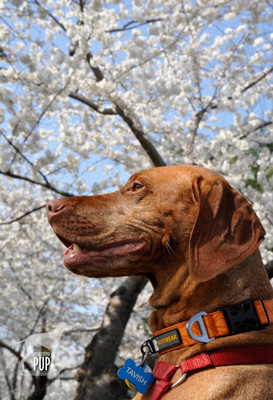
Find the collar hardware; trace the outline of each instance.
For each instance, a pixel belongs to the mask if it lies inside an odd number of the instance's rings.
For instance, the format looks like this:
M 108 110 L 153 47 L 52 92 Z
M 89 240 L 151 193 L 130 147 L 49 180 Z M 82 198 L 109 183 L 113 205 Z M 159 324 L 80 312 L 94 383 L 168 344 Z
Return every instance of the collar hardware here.
M 181 378 L 171 385 L 171 389 L 173 389 L 177 387 L 187 379 L 188 373 L 186 372 L 182 374 Z
M 199 342 L 207 343 L 215 338 L 229 336 L 242 333 L 261 330 L 273 323 L 273 300 L 263 300 L 259 298 L 245 301 L 241 303 L 230 306 L 220 308 L 214 312 L 208 314 L 203 311 L 195 315 L 189 320 L 177 324 L 153 333 L 152 338 L 143 343 L 141 347 L 142 354 L 148 356 L 157 352 L 161 355 L 171 351 L 193 345 Z
M 144 357 L 148 357 L 146 356 L 154 354 L 158 352 L 159 352 L 159 348 L 157 344 L 157 340 L 155 339 L 149 339 L 142 343 L 141 348 L 141 352 L 143 356 Z
M 216 338 L 209 338 L 202 316 L 207 315 L 207 313 L 205 312 L 199 312 L 199 313 L 192 317 L 188 322 L 186 326 L 186 330 L 189 337 L 194 340 L 199 341 L 197 342 L 207 343 L 215 339 Z M 192 327 L 195 322 L 197 322 L 199 330 L 201 334 L 201 336 L 193 334 Z
M 270 320 L 264 301 L 260 298 L 257 299 L 244 301 L 245 302 L 228 307 L 223 307 L 218 309 L 218 311 L 223 311 L 226 321 L 229 328 L 229 332 L 228 336 L 251 331 L 255 330 L 259 330 L 264 328 L 270 324 Z M 267 319 L 267 322 L 263 323 L 260 322 L 254 303 L 256 301 L 260 301 Z

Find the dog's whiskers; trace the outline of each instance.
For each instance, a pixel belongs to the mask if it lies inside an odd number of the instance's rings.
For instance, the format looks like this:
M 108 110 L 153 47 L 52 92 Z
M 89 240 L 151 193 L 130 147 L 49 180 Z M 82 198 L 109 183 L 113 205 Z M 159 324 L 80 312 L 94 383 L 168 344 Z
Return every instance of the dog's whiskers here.
M 166 241 L 165 244 L 167 250 L 170 256 L 174 255 L 176 256 L 175 252 L 174 251 L 170 245 L 168 241 Z

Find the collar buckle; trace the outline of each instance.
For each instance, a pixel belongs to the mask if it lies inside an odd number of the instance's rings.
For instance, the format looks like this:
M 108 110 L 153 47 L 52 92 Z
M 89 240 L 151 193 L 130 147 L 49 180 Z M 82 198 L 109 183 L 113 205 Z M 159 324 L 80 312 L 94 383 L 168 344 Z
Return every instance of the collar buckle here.
M 218 309 L 217 311 L 222 311 L 224 315 L 230 332 L 227 336 L 238 334 L 251 331 L 258 330 L 262 329 L 270 325 L 270 319 L 267 312 L 265 305 L 262 299 L 258 297 L 258 299 L 243 301 L 245 302 L 228 307 L 223 307 Z M 263 324 L 260 321 L 255 308 L 254 302 L 260 300 L 267 318 L 267 322 Z

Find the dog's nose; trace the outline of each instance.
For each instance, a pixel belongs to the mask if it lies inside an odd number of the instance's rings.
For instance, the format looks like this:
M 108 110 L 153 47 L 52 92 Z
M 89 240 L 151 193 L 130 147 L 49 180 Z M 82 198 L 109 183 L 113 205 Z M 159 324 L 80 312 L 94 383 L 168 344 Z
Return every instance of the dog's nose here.
M 60 212 L 65 208 L 65 204 L 63 200 L 64 199 L 59 199 L 55 200 L 51 200 L 51 201 L 47 203 L 46 208 L 48 220 L 55 214 Z

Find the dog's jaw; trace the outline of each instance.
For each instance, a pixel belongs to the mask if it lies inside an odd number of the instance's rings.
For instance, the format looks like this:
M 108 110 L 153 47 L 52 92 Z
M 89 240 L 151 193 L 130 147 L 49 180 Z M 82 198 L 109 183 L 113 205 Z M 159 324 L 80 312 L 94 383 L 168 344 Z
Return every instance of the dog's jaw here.
M 138 253 L 142 251 L 145 245 L 145 241 L 138 239 L 134 239 L 127 240 L 110 243 L 99 249 L 90 250 L 86 249 L 82 249 L 77 245 L 70 246 L 65 253 L 63 262 L 65 267 L 72 272 L 82 275 L 89 276 L 105 276 L 104 268 L 110 264 L 114 265 L 118 260 L 121 264 L 123 259 L 135 257 L 137 252 Z

